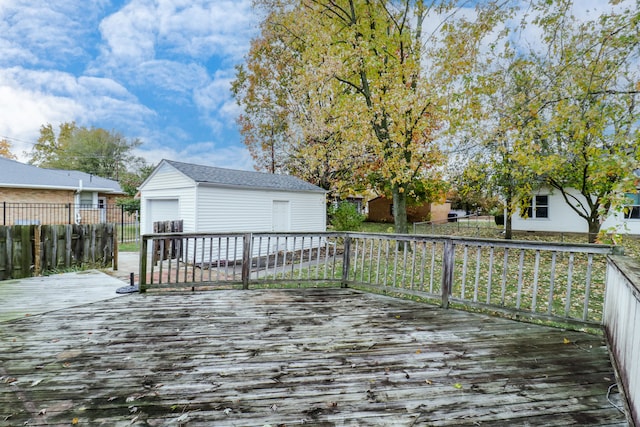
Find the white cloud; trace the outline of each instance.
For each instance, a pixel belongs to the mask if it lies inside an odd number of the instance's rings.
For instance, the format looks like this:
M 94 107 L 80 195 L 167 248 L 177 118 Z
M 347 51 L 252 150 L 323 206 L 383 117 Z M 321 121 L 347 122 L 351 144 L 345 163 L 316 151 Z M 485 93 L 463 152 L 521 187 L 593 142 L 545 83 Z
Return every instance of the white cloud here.
M 205 119 L 209 122 L 213 130 L 218 130 L 230 124 L 235 124 L 235 119 L 240 111 L 240 109 L 235 107 L 235 102 L 232 97 L 230 89 L 232 80 L 234 79 L 233 70 L 218 70 L 214 75 L 212 80 L 205 86 L 196 89 L 194 96 L 194 101 Z
M 31 149 L 31 145 L 38 139 L 40 126 L 49 123 L 55 125 L 64 122 L 76 121 L 80 125 L 92 126 L 96 123 L 108 123 L 117 124 L 120 129 L 138 130 L 144 127 L 144 119 L 153 115 L 152 111 L 141 105 L 137 101 L 123 86 L 109 79 L 89 77 L 77 78 L 70 74 L 58 71 L 40 71 L 24 69 L 19 66 L 0 70 L 0 97 L 3 101 L 0 105 L 0 136 L 10 136 L 16 153 Z
M 184 0 L 132 0 L 124 8 L 104 19 L 100 25 L 100 30 L 105 44 L 100 59 L 94 65 L 99 68 L 103 63 L 112 68 L 134 68 L 138 64 L 156 58 L 159 50 L 166 50 L 177 56 L 201 61 L 214 56 L 239 61 L 246 50 L 249 38 L 255 31 L 255 19 L 251 9 L 251 2 L 247 0 L 238 1 Z
M 138 84 L 147 84 L 154 88 L 192 95 L 194 88 L 206 85 L 209 80 L 208 72 L 205 68 L 194 63 L 190 63 L 186 64 L 174 61 L 164 60 L 152 60 L 141 63 L 137 68 Z
M 248 151 L 245 147 L 225 145 L 225 143 L 201 142 L 186 146 L 182 149 L 176 149 L 165 146 L 145 143 L 140 148 L 136 150 L 135 154 L 146 159 L 148 163 L 156 165 L 163 159 L 174 160 L 190 163 L 242 170 L 253 170 L 253 159 Z M 203 156 L 203 152 L 208 154 Z
M 9 47 L 8 51 L 3 49 L 0 58 L 0 64 L 12 64 L 46 66 L 58 61 L 68 63 L 75 58 L 88 56 L 87 50 L 92 42 L 89 36 L 99 13 L 107 2 L 106 0 L 86 0 L 80 6 L 76 0 L 3 0 L 0 9 L 0 47 Z

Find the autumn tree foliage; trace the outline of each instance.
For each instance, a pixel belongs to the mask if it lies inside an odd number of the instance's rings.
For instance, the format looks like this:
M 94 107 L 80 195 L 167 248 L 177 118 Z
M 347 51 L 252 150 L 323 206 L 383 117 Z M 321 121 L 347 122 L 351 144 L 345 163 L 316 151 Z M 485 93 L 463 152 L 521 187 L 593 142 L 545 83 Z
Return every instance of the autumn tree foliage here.
M 12 149 L 12 144 L 6 139 L 1 139 L 0 142 L 0 157 L 3 157 L 14 160 L 18 158 L 13 154 Z
M 531 197 L 531 186 L 545 186 L 559 193 L 575 213 L 587 222 L 590 242 L 595 242 L 606 215 L 622 208 L 626 202 L 625 192 L 636 192 L 633 171 L 640 166 L 640 134 L 638 130 L 639 114 L 638 103 L 640 75 L 638 65 L 640 58 L 640 11 L 637 6 L 607 13 L 589 20 L 577 19 L 573 12 L 576 6 L 572 0 L 557 0 L 552 2 L 542 1 L 535 4 L 536 17 L 532 23 L 542 30 L 543 48 L 528 53 L 529 61 L 519 67 L 521 75 L 528 79 L 534 89 L 523 95 L 522 104 L 528 107 L 515 121 L 519 131 L 513 135 L 514 151 L 512 159 L 536 177 L 530 186 L 520 186 L 521 205 L 524 209 Z
M 291 160 L 304 160 L 295 166 L 297 170 L 317 168 L 329 173 L 332 188 L 344 193 L 351 188 L 364 187 L 392 196 L 396 232 L 407 233 L 406 203 L 419 199 L 432 200 L 442 192 L 441 174 L 446 158 L 437 137 L 467 107 L 463 94 L 470 89 L 466 77 L 473 72 L 482 38 L 489 32 L 500 16 L 494 3 L 486 2 L 473 13 L 473 20 L 458 14 L 455 1 L 436 1 L 294 0 L 288 1 L 264 0 L 258 2 L 266 12 L 261 35 L 252 47 L 261 46 L 263 41 L 286 52 L 283 57 L 289 67 L 286 81 L 279 80 L 273 66 L 259 78 L 253 65 L 260 60 L 253 49 L 246 63 L 251 79 L 239 72 L 239 80 L 250 83 L 266 93 L 287 94 L 273 98 L 283 102 L 288 132 L 286 146 L 291 150 L 285 157 Z M 245 105 L 246 118 L 255 130 L 263 116 L 246 107 L 265 105 L 244 95 L 239 101 Z M 266 135 L 278 127 L 276 121 Z M 271 60 L 280 61 L 280 54 L 276 54 Z

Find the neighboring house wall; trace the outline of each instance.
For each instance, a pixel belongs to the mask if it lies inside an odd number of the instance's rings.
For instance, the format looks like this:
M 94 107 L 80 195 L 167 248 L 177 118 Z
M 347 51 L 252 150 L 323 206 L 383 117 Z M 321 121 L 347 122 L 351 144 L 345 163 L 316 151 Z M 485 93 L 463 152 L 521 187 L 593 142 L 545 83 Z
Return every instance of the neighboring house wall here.
M 431 204 L 431 216 L 429 220 L 435 222 L 440 223 L 448 221 L 448 215 L 451 210 L 451 203 L 447 202 L 446 203 L 438 204 L 435 203 Z
M 74 203 L 75 192 L 70 190 L 31 189 L 27 188 L 0 188 L 0 201 L 10 203 Z
M 450 203 L 438 204 L 433 203 L 417 206 L 407 206 L 407 218 L 409 222 L 436 221 L 446 221 L 450 208 Z M 374 222 L 386 222 L 390 223 L 394 222 L 392 210 L 392 201 L 382 196 L 368 201 L 368 220 Z
M 512 230 L 517 231 L 561 232 L 572 233 L 588 233 L 588 225 L 585 219 L 579 216 L 567 203 L 559 191 L 553 191 L 543 188 L 534 194 L 537 195 L 546 195 L 548 199 L 548 210 L 546 218 L 524 218 L 521 212 L 517 209 L 512 218 Z M 633 234 L 640 235 L 640 219 L 625 219 L 622 213 L 613 213 L 602 223 L 601 230 L 605 230 L 609 228 L 615 228 L 617 232 L 625 234 Z M 579 200 L 585 202 L 584 197 L 576 190 L 570 190 L 570 194 Z
M 71 190 L 62 190 L 22 188 L 5 188 L 0 188 L 0 208 L 4 207 L 3 211 L 2 224 L 28 223 L 36 220 L 40 223 L 63 224 L 76 221 L 78 215 L 81 223 L 90 224 L 106 222 L 120 222 L 120 212 L 112 207 L 116 206 L 117 195 L 92 192 L 91 207 L 87 208 L 79 206 L 80 202 L 76 192 Z M 61 205 L 71 205 L 73 211 L 69 217 L 68 208 L 64 209 Z M 100 200 L 104 204 L 99 204 Z
M 368 220 L 374 222 L 387 222 L 392 223 L 394 220 L 392 210 L 392 205 L 391 201 L 383 197 L 378 197 L 373 199 L 368 202 Z

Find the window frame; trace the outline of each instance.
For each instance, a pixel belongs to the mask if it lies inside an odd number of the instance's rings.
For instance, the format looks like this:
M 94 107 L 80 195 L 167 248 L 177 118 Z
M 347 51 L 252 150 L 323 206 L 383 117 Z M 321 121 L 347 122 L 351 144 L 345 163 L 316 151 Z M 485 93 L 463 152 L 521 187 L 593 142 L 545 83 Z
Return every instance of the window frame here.
M 640 220 L 640 192 L 636 193 L 626 193 L 625 196 L 630 199 L 631 203 L 625 205 L 623 210 L 624 214 L 624 220 Z
M 531 197 L 530 204 L 526 211 L 527 213 L 527 219 L 549 219 L 549 212 L 550 208 L 549 201 L 549 194 L 538 194 Z M 544 200 L 544 203 L 541 202 Z

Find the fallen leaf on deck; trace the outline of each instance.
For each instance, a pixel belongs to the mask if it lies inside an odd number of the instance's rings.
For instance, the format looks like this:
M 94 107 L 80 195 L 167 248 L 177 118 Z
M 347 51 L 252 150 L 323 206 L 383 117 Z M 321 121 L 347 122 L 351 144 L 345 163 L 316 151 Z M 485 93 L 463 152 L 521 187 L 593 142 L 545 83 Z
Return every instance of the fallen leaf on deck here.
M 457 389 L 461 389 L 463 388 L 462 384 L 458 383 L 456 383 L 452 386 Z
M 570 344 L 571 342 L 569 339 L 565 338 L 563 340 L 564 345 L 565 344 Z
M 72 421 L 72 425 L 77 425 L 79 423 L 79 419 L 77 418 L 73 418 Z
M 47 411 L 47 410 L 48 409 L 45 408 L 41 409 L 38 413 L 38 415 L 45 415 Z

